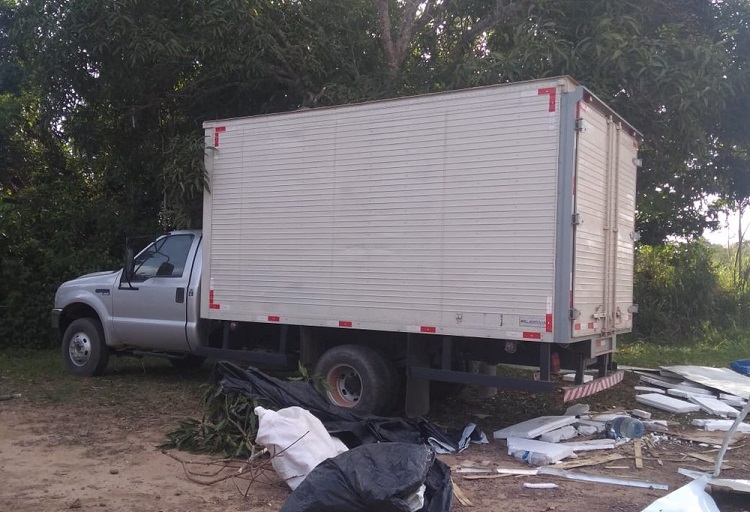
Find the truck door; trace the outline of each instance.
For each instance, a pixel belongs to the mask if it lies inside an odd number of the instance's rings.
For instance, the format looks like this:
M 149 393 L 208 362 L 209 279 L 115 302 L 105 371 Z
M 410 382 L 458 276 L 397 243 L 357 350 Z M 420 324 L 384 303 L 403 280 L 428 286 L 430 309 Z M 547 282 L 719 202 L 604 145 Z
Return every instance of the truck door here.
M 632 323 L 632 282 L 635 235 L 634 228 L 635 195 L 637 164 L 637 142 L 633 134 L 610 115 L 603 112 L 582 100 L 579 105 L 579 126 L 576 151 L 575 209 L 576 214 L 572 295 L 573 320 L 572 325 L 572 337 L 608 336 L 622 330 L 630 330 Z
M 135 258 L 134 273 L 130 287 L 126 282 L 114 290 L 113 305 L 113 328 L 120 343 L 156 350 L 184 352 L 189 350 L 186 334 L 187 310 L 187 292 L 193 260 L 199 241 L 193 233 L 179 233 L 161 237 L 145 249 Z

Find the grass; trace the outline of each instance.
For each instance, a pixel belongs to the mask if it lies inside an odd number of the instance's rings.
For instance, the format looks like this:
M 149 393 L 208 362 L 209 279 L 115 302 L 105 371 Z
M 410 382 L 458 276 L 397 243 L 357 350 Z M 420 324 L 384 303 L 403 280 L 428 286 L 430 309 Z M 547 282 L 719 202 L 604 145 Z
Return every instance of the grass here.
M 189 371 L 174 369 L 167 360 L 154 358 L 112 357 L 104 374 L 94 379 L 82 378 L 69 374 L 64 370 L 60 353 L 56 350 L 37 350 L 7 349 L 0 352 L 0 394 L 21 393 L 26 401 L 38 404 L 62 404 L 75 402 L 81 405 L 116 405 L 123 402 L 124 397 L 137 397 L 143 403 L 159 399 L 158 393 L 168 397 L 188 400 L 199 399 L 202 385 L 209 380 L 210 366 L 206 365 L 198 370 Z
M 731 361 L 750 357 L 750 337 L 739 337 L 718 341 L 704 341 L 688 344 L 677 345 L 638 341 L 619 344 L 618 351 L 615 358 L 618 363 L 622 365 L 637 366 L 654 368 L 666 365 L 692 365 L 722 367 L 728 367 Z

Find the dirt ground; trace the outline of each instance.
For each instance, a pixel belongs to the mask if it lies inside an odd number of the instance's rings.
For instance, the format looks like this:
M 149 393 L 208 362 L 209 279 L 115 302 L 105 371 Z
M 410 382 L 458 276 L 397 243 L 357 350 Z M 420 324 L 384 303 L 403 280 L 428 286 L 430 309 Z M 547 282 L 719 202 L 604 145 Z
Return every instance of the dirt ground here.
M 246 480 L 228 479 L 206 487 L 188 480 L 180 463 L 163 453 L 157 447 L 182 418 L 200 416 L 198 394 L 181 391 L 179 382 L 169 382 L 170 376 L 161 376 L 136 389 L 153 389 L 147 396 L 134 396 L 124 383 L 119 393 L 108 392 L 98 399 L 91 399 L 99 387 L 118 387 L 120 378 L 126 384 L 131 377 L 114 374 L 100 382 L 88 380 L 71 391 L 82 400 L 37 400 L 32 390 L 21 398 L 0 403 L 0 511 L 34 511 L 45 512 L 73 510 L 168 512 L 278 511 L 290 492 L 269 472 L 250 486 Z M 508 511 L 639 511 L 667 492 L 604 484 L 584 483 L 539 476 L 469 480 L 454 472 L 454 481 L 475 506 L 464 506 L 454 499 L 453 511 Z M 635 469 L 632 443 L 614 451 L 626 457 L 612 463 L 571 470 L 666 484 L 673 490 L 689 481 L 676 472 L 679 467 L 708 470 L 713 466 L 699 459 L 716 456 L 714 447 L 684 442 L 665 442 L 644 453 L 644 469 Z M 503 442 L 491 440 L 489 445 L 471 447 L 460 455 L 440 457 L 451 466 L 473 464 L 522 467 L 506 454 Z M 745 437 L 726 457 L 729 468 L 722 473 L 728 477 L 750 479 L 750 438 Z M 453 413 L 479 422 L 488 434 L 498 426 L 492 416 L 480 412 L 476 401 L 459 401 L 449 405 Z M 714 491 L 713 495 L 723 512 L 749 511 L 749 496 Z M 524 482 L 554 482 L 560 486 L 555 489 L 525 489 Z M 187 460 L 214 460 L 208 457 L 173 452 L 175 456 Z M 212 472 L 217 466 L 191 466 L 199 471 Z M 511 401 L 518 405 L 518 395 L 511 395 Z M 630 393 L 625 384 L 621 392 Z M 529 411 L 528 418 L 537 414 Z

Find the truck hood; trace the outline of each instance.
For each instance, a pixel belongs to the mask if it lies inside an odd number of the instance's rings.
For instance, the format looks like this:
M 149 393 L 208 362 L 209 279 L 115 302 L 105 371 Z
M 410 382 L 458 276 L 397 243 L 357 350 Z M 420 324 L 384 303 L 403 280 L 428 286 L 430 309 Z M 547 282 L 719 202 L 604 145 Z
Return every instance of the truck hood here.
M 92 280 L 95 278 L 102 276 L 106 276 L 111 275 L 118 272 L 120 270 L 112 270 L 108 271 L 103 271 L 95 272 L 83 275 L 76 278 L 68 282 L 79 282 L 83 280 Z
M 111 292 L 111 288 L 115 285 L 116 277 L 120 270 L 108 271 L 90 273 L 68 281 L 61 284 L 58 289 L 55 296 L 55 307 L 61 307 L 83 295 L 100 293 L 103 295 L 109 296 Z

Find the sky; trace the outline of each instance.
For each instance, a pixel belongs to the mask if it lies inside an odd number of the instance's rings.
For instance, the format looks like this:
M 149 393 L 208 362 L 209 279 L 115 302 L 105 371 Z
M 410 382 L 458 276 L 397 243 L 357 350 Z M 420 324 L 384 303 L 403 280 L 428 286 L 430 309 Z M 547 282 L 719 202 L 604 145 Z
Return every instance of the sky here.
M 732 212 L 728 218 L 724 215 L 720 215 L 720 221 L 723 227 L 719 230 L 712 232 L 708 230 L 704 232 L 704 237 L 714 244 L 725 246 L 736 242 L 738 238 L 738 216 L 736 212 Z M 746 231 L 750 223 L 747 213 L 743 216 L 743 225 Z M 746 239 L 750 234 L 746 232 L 746 233 Z

